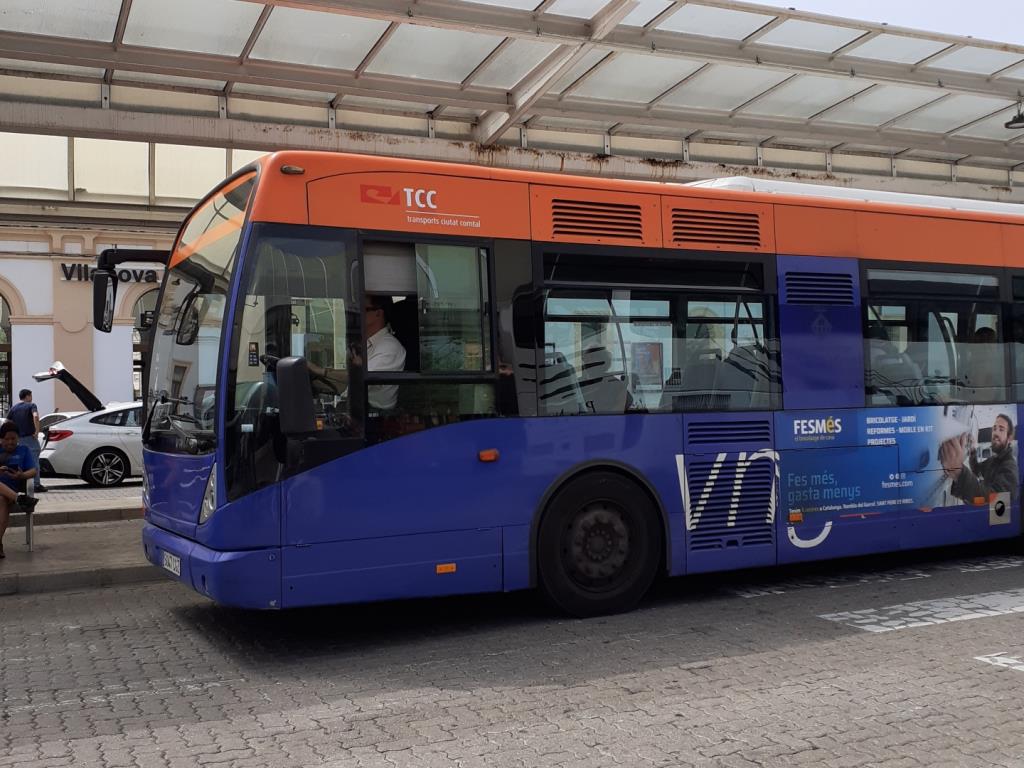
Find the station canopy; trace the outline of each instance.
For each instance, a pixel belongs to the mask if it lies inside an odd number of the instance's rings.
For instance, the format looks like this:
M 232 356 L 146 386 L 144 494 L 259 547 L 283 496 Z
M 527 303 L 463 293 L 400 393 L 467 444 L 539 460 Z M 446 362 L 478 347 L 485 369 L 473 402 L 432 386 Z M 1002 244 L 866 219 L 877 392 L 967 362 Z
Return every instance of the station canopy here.
M 401 133 L 403 117 L 427 120 L 440 137 L 469 139 L 482 145 L 525 144 L 530 133 L 568 131 L 604 137 L 640 137 L 901 156 L 1006 169 L 1024 164 L 1024 130 L 1003 127 L 1017 112 L 1024 81 L 1024 47 L 723 0 L 56 0 L 1 0 L 0 5 L 0 79 L 22 83 L 17 100 L 54 109 L 72 106 L 145 113 L 162 112 L 342 128 L 340 114 L 375 116 Z M 0 131 L 33 131 L 27 110 L 4 112 L 0 104 Z M 84 104 L 74 86 L 91 85 L 103 98 Z M 191 141 L 184 123 L 160 140 Z M 71 125 L 67 135 L 90 135 L 89 125 Z M 39 132 L 55 131 L 53 119 L 39 121 Z M 91 136 L 113 139 L 97 127 Z

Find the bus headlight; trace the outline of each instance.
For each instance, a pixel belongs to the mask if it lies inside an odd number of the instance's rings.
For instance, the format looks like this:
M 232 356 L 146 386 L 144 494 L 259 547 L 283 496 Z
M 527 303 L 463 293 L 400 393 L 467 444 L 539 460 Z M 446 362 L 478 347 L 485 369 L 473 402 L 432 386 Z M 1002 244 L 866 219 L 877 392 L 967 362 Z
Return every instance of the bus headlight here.
M 202 502 L 199 520 L 200 524 L 204 523 L 215 513 L 217 506 L 217 474 L 216 465 L 213 465 Z

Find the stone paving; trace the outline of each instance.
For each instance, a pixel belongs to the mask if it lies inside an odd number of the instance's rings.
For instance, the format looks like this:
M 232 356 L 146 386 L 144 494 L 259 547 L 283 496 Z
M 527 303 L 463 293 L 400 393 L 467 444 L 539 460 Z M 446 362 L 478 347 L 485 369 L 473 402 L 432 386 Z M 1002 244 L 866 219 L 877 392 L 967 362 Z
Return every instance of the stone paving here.
M 34 551 L 30 552 L 24 544 L 24 528 L 10 528 L 4 538 L 6 558 L 0 561 L 0 595 L 18 592 L 37 592 L 139 581 L 150 581 L 161 577 L 161 572 L 147 563 L 141 543 L 142 519 L 113 522 L 36 526 Z M 7 604 L 3 602 L 0 606 L 1 617 Z
M 274 613 L 223 610 L 174 583 L 6 598 L 0 604 L 1 766 L 75 766 L 79 768 L 173 768 L 211 764 L 237 768 L 399 766 L 868 766 L 886 768 L 1024 765 L 1024 733 L 1019 712 L 1024 692 L 1024 615 L 1006 613 L 875 634 L 821 616 L 956 599 L 966 602 L 1024 590 L 1024 571 L 1011 550 L 993 553 L 994 567 L 984 567 L 984 557 L 880 560 L 860 564 L 862 579 L 838 564 L 740 576 L 719 575 L 667 582 L 638 612 L 582 622 L 550 616 L 529 593 Z M 923 574 L 913 578 L 882 578 L 886 572 Z M 761 584 L 755 600 L 736 593 Z

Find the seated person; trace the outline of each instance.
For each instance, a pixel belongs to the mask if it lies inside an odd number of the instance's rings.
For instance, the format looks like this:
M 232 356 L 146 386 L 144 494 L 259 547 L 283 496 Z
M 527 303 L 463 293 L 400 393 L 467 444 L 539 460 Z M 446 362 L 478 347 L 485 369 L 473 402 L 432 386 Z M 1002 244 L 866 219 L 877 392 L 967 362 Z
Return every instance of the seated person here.
M 406 349 L 392 333 L 388 320 L 388 313 L 392 304 L 391 296 L 366 295 L 363 305 L 367 358 L 367 372 L 396 372 L 405 370 Z M 369 407 L 380 410 L 392 410 L 397 406 L 398 384 L 372 385 L 368 387 Z M 348 386 L 348 371 L 323 367 L 309 362 L 310 374 L 329 380 L 340 392 Z M 364 363 L 359 355 L 350 351 L 349 361 L 352 366 L 360 366 Z
M 367 295 L 364 301 L 364 326 L 367 339 L 367 372 L 395 372 L 405 370 L 406 350 L 392 332 L 389 322 L 389 313 L 393 302 L 390 296 L 381 296 Z M 368 391 L 368 399 L 370 407 L 382 410 L 392 410 L 397 404 L 398 384 L 369 386 Z
M 991 399 L 1001 394 L 1000 390 L 1003 385 L 1003 367 L 1002 348 L 998 345 L 996 331 L 989 327 L 983 327 L 976 330 L 969 346 L 970 357 L 969 368 L 965 377 L 971 386 L 981 391 L 982 399 Z
M 11 512 L 16 502 L 28 511 L 34 507 L 37 500 L 18 493 L 24 486 L 25 481 L 35 477 L 37 473 L 36 464 L 31 452 L 27 446 L 19 444 L 18 427 L 12 422 L 5 422 L 0 428 L 0 559 L 5 557 L 2 540 L 8 526 Z

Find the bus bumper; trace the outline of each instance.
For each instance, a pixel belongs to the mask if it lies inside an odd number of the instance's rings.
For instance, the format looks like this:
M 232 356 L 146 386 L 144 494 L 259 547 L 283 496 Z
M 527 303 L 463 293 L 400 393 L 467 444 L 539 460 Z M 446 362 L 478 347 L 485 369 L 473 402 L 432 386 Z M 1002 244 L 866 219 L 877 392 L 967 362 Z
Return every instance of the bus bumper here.
M 143 544 L 146 556 L 150 563 L 163 569 L 167 574 L 220 604 L 234 607 L 256 609 L 279 609 L 281 604 L 281 560 L 279 548 L 273 548 L 241 551 L 217 551 L 148 523 L 143 528 Z

